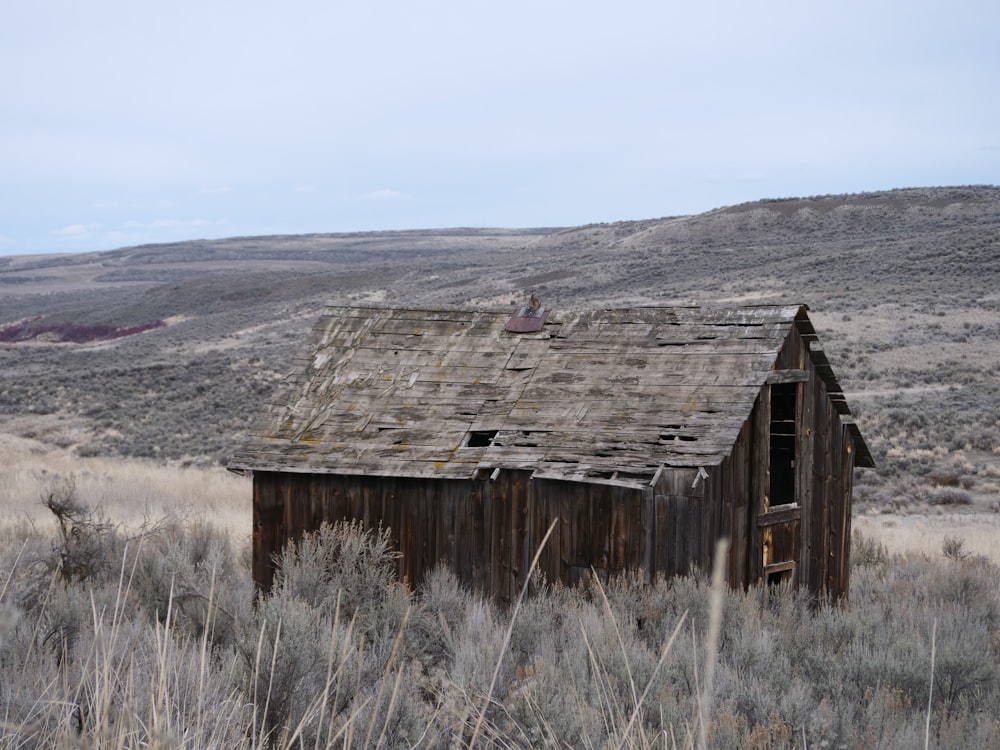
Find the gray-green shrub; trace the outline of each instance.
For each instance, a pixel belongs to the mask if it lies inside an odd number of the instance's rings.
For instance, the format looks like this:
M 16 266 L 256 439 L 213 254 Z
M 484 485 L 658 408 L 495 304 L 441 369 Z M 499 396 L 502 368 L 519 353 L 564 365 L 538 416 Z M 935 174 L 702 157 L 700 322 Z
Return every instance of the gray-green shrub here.
M 704 680 L 710 585 L 702 573 L 641 585 L 636 577 L 621 577 L 587 590 L 541 585 L 521 607 L 507 651 L 500 652 L 511 617 L 440 569 L 415 593 L 394 581 L 395 558 L 379 538 L 348 524 L 325 529 L 285 552 L 272 595 L 254 601 L 246 560 L 209 529 L 173 525 L 122 552 L 115 574 L 64 578 L 47 566 L 32 564 L 24 550 L 0 549 L 0 612 L 7 618 L 0 650 L 0 748 L 73 746 L 81 742 L 118 747 L 167 746 L 227 748 L 385 746 L 449 747 L 467 745 L 485 705 L 478 747 L 683 746 L 698 735 L 698 694 Z M 706 725 L 709 747 L 898 747 L 923 743 L 931 681 L 931 648 L 936 652 L 930 720 L 930 744 L 939 747 L 992 747 L 1000 743 L 994 710 L 1000 698 L 1000 570 L 982 557 L 891 556 L 873 539 L 866 559 L 852 569 L 851 601 L 820 607 L 804 592 L 762 587 L 724 593 L 713 706 Z M 485 703 L 497 663 L 500 672 L 489 703 Z

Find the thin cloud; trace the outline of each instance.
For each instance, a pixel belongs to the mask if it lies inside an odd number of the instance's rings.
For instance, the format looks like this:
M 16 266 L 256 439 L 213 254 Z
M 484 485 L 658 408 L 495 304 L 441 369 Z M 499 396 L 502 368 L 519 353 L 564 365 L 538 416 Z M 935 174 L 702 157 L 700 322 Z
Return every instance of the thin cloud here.
M 130 220 L 123 222 L 121 226 L 127 229 L 186 229 L 225 224 L 227 220 L 223 219 L 213 221 L 202 219 L 185 220 L 172 218 L 163 218 L 145 222 L 134 220 Z
M 412 196 L 392 189 L 381 189 L 361 195 L 362 200 L 378 201 L 395 200 L 409 200 Z
M 51 234 L 60 236 L 79 237 L 88 235 L 92 231 L 100 228 L 101 224 L 97 223 L 86 224 L 76 223 L 51 232 Z
M 761 183 L 767 181 L 767 176 L 759 173 L 741 173 L 743 174 L 729 175 L 709 174 L 704 181 L 710 184 L 731 183 L 729 182 L 742 183 Z

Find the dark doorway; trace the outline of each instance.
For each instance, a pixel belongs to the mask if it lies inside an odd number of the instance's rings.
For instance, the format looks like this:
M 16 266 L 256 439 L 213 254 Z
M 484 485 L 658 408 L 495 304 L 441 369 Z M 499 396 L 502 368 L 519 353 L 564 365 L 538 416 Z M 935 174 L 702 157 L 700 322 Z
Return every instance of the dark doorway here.
M 796 438 L 796 417 L 798 409 L 798 387 L 796 383 L 776 384 L 771 386 L 770 451 L 769 469 L 770 477 L 769 507 L 797 503 L 795 480 Z

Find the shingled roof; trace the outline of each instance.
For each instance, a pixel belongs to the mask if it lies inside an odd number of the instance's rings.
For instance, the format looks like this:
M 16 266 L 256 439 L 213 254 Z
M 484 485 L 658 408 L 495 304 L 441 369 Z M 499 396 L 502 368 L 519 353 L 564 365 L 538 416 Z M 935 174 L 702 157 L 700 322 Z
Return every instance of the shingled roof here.
M 549 311 L 541 330 L 523 333 L 506 330 L 512 310 L 426 309 L 328 306 L 313 331 L 311 345 L 266 416 L 229 466 L 235 470 L 381 475 L 405 477 L 465 478 L 497 469 L 531 469 L 537 476 L 646 485 L 662 466 L 707 466 L 717 464 L 729 453 L 793 325 L 811 343 L 811 358 L 838 412 L 854 433 L 857 465 L 870 465 L 871 457 L 853 423 L 841 389 L 817 342 L 804 305 L 710 309 L 654 307 L 573 312 Z

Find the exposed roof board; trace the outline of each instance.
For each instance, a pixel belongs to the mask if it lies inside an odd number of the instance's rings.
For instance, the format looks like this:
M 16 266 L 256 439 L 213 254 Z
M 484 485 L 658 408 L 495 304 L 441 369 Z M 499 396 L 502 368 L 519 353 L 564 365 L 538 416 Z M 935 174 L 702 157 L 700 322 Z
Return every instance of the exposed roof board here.
M 816 338 L 803 306 L 723 308 L 634 308 L 575 312 L 551 311 L 541 331 L 524 333 L 508 331 L 510 311 L 329 306 L 315 326 L 308 355 L 298 360 L 284 391 L 229 466 L 234 469 L 463 479 L 495 468 L 529 468 L 541 476 L 630 484 L 647 483 L 660 467 L 715 465 L 728 454 L 792 326 Z M 822 376 L 843 415 L 850 413 L 824 356 Z M 859 459 L 869 454 L 858 434 Z

